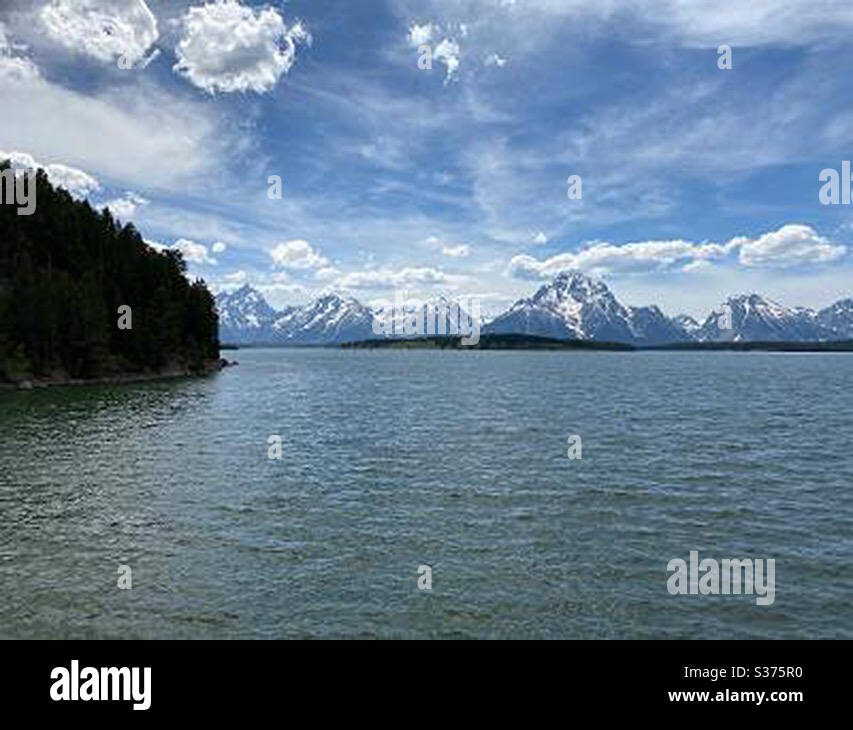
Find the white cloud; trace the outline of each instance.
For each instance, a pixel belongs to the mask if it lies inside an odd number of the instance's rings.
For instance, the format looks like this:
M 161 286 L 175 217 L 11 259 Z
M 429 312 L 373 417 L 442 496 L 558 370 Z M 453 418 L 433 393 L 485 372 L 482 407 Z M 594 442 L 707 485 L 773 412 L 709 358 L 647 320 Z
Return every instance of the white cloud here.
M 235 284 L 241 284 L 246 282 L 248 278 L 248 273 L 242 270 L 239 270 L 229 274 L 226 274 L 224 278 L 230 283 Z
M 742 237 L 735 238 L 724 244 L 712 243 L 694 243 L 682 240 L 637 242 L 620 245 L 608 243 L 596 243 L 578 252 L 559 254 L 542 261 L 528 255 L 518 255 L 511 259 L 509 269 L 514 277 L 522 279 L 546 279 L 563 270 L 579 270 L 600 273 L 621 273 L 663 271 L 676 264 L 681 265 L 683 271 L 694 273 L 708 268 L 709 262 L 723 259 L 735 252 L 739 253 L 738 261 L 744 266 L 761 267 L 821 264 L 836 260 L 847 252 L 844 246 L 832 243 L 819 235 L 809 226 L 790 224 L 754 239 Z
M 341 272 L 335 267 L 325 267 L 315 272 L 315 279 L 322 281 L 331 281 L 340 276 Z
M 431 42 L 440 35 L 446 34 L 440 26 L 430 23 L 420 25 L 413 23 L 409 29 L 408 41 L 411 46 L 418 48 L 426 44 L 431 47 L 432 58 L 443 63 L 446 68 L 445 84 L 456 79 L 460 63 L 461 48 L 458 42 L 452 38 L 446 37 L 433 48 Z M 467 26 L 463 24 L 458 27 L 463 38 L 467 36 Z
M 275 265 L 282 268 L 302 270 L 311 269 L 322 269 L 330 263 L 321 253 L 305 240 L 297 239 L 278 244 L 270 253 Z
M 436 30 L 434 26 L 430 23 L 419 25 L 414 23 L 410 26 L 409 33 L 409 44 L 414 47 L 419 47 L 423 45 L 429 44 L 433 37 L 433 34 Z
M 4 57 L 0 51 L 0 98 L 5 109 L 15 110 L 2 116 L 2 143 L 8 147 L 27 150 L 36 157 L 62 159 L 69 165 L 90 170 L 118 185 L 152 190 L 158 188 L 186 192 L 189 184 L 196 190 L 217 170 L 221 170 L 225 155 L 244 148 L 245 142 L 225 128 L 225 122 L 202 101 L 190 102 L 177 99 L 168 92 L 142 82 L 92 93 L 67 89 L 38 75 L 3 72 Z
M 675 0 L 603 0 L 597 3 L 586 0 L 489 0 L 471 0 L 452 4 L 445 0 L 395 0 L 401 7 L 400 14 L 407 17 L 416 12 L 440 18 L 449 11 L 447 5 L 463 6 L 482 33 L 484 27 L 507 41 L 514 41 L 520 48 L 531 49 L 547 34 L 606 32 L 618 26 L 632 42 L 658 38 L 690 47 L 716 48 L 722 42 L 733 46 L 782 45 L 805 45 L 831 37 L 845 38 L 853 27 L 853 7 L 837 0 Z
M 146 65 L 151 59 L 144 56 L 159 37 L 156 18 L 143 0 L 53 0 L 42 8 L 40 17 L 50 36 L 56 41 L 70 49 L 83 52 L 101 61 L 110 62 L 123 56 L 129 63 Z
M 472 251 L 471 245 L 463 244 L 455 246 L 444 246 L 442 250 L 443 255 L 455 258 L 462 257 L 466 257 L 470 255 Z
M 207 247 L 203 244 L 186 239 L 178 239 L 170 248 L 181 251 L 185 260 L 191 263 L 210 265 L 217 265 L 216 259 L 212 258 L 208 255 Z
M 456 79 L 460 63 L 460 55 L 461 53 L 459 44 L 452 39 L 446 38 L 440 42 L 433 52 L 433 57 L 445 64 L 447 71 L 446 70 L 445 84 Z
M 547 236 L 544 232 L 540 231 L 533 238 L 533 243 L 539 245 L 543 245 L 547 244 L 548 240 Z
M 678 261 L 724 257 L 727 252 L 726 247 L 718 244 L 697 244 L 679 240 L 638 242 L 621 245 L 606 243 L 596 243 L 576 253 L 562 253 L 542 261 L 528 255 L 515 256 L 510 262 L 510 271 L 516 278 L 531 279 L 549 278 L 562 270 L 577 270 L 601 272 L 641 272 L 663 269 Z
M 171 245 L 165 245 L 150 239 L 143 239 L 146 244 L 158 252 L 162 252 L 168 250 L 176 250 L 181 252 L 185 261 L 189 263 L 214 266 L 218 264 L 217 260 L 209 256 L 207 246 L 191 240 L 180 238 Z M 225 279 L 232 283 L 236 280 L 231 277 L 245 272 L 235 272 L 234 274 L 225 275 Z
M 311 37 L 299 23 L 287 27 L 278 11 L 270 7 L 258 10 L 245 6 L 234 0 L 220 0 L 217 2 L 189 8 L 183 18 L 183 36 L 175 50 L 179 61 L 173 68 L 198 87 L 210 93 L 243 91 L 266 92 L 273 88 L 282 74 L 288 72 L 294 63 L 297 43 L 311 44 Z
M 82 170 L 59 163 L 46 164 L 36 161 L 32 155 L 18 151 L 9 152 L 0 150 L 0 160 L 9 160 L 13 168 L 19 170 L 25 170 L 44 169 L 51 183 L 55 186 L 63 188 L 76 197 L 83 197 L 100 188 L 99 182 L 92 176 Z
M 846 246 L 835 244 L 818 235 L 814 229 L 806 225 L 788 224 L 775 231 L 766 233 L 755 239 L 738 238 L 731 241 L 740 248 L 739 261 L 746 266 L 782 266 L 817 264 L 835 261 L 846 254 Z
M 387 269 L 362 271 L 349 273 L 338 279 L 338 285 L 345 288 L 362 289 L 377 289 L 396 288 L 421 284 L 447 284 L 448 278 L 442 271 L 427 267 L 407 267 L 399 270 Z
M 212 247 L 212 252 L 216 254 L 225 252 L 227 248 L 226 244 L 220 241 L 221 242 L 215 242 Z
M 149 204 L 148 200 L 132 192 L 127 192 L 123 198 L 117 199 L 106 203 L 106 207 L 110 210 L 113 215 L 123 221 L 126 221 L 132 218 L 138 208 Z
M 683 273 L 701 273 L 709 271 L 714 268 L 714 265 L 705 259 L 697 259 L 685 265 L 681 269 Z
M 501 57 L 496 53 L 492 53 L 488 55 L 484 61 L 484 65 L 488 67 L 493 66 L 500 68 L 504 67 L 508 63 L 507 59 Z
M 25 83 L 34 81 L 40 78 L 40 73 L 38 69 L 29 59 L 21 57 L 15 54 L 16 49 L 9 39 L 5 25 L 0 21 L 0 81 L 4 80 L 19 83 Z

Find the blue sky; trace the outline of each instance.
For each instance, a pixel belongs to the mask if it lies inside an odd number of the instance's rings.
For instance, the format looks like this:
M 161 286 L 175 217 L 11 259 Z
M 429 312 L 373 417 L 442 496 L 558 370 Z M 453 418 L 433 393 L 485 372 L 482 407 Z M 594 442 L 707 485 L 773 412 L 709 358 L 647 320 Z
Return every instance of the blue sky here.
M 10 0 L 0 8 L 0 149 L 25 164 L 51 165 L 52 178 L 135 224 L 148 241 L 183 248 L 192 271 L 218 290 L 252 282 L 276 305 L 303 302 L 325 289 L 346 290 L 367 303 L 403 288 L 414 297 L 437 293 L 481 297 L 483 311 L 497 311 L 567 267 L 600 275 L 626 304 L 658 303 L 667 313 L 703 316 L 730 294 L 757 291 L 788 305 L 821 306 L 853 293 L 848 249 L 853 231 L 853 205 L 821 205 L 819 171 L 853 157 L 852 7 L 828 0 L 648 0 L 293 0 L 283 3 L 140 0 Z M 569 200 L 567 179 L 580 174 L 583 198 Z M 732 69 L 718 69 L 718 47 L 732 47 Z M 281 200 L 268 197 L 272 174 L 282 178 Z M 429 45 L 433 69 L 419 69 L 420 48 Z

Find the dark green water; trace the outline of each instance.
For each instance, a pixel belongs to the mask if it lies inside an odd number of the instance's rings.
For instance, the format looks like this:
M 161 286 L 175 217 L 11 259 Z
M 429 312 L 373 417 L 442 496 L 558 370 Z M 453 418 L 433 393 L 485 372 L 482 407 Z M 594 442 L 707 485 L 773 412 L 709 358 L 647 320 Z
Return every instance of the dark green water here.
M 240 365 L 212 377 L 116 387 L 82 387 L 0 394 L 0 636 L 52 638 L 505 637 L 602 638 L 853 638 L 853 354 L 470 352 L 291 350 L 239 350 Z M 712 558 L 775 558 L 777 595 L 772 606 L 757 606 L 754 596 L 670 596 L 666 563 L 693 550 Z M 417 590 L 417 566 L 433 565 L 433 591 Z M 583 460 L 567 459 L 567 437 L 582 435 Z M 282 436 L 283 460 L 267 459 L 269 435 Z M 132 566 L 132 590 L 117 589 L 118 565 Z

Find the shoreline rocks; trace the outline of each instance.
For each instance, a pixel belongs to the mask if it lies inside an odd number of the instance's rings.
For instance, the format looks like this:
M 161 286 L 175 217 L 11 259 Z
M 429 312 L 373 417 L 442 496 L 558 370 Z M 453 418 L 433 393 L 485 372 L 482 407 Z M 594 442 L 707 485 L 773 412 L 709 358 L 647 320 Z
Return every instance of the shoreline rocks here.
M 172 364 L 159 371 L 138 373 L 124 373 L 85 379 L 56 375 L 44 378 L 24 379 L 12 382 L 0 383 L 0 391 L 28 391 L 49 387 L 83 385 L 112 385 L 145 382 L 182 377 L 203 377 L 237 365 L 236 361 L 230 362 L 223 358 L 207 360 L 201 368 L 193 368 L 176 364 Z

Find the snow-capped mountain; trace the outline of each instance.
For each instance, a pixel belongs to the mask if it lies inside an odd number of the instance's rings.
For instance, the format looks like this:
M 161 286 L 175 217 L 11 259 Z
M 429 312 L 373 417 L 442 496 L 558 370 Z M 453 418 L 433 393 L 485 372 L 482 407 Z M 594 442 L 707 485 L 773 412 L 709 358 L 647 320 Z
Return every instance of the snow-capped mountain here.
M 219 313 L 219 333 L 220 341 L 230 343 L 268 342 L 273 340 L 272 325 L 278 313 L 267 303 L 262 294 L 248 284 L 233 292 L 222 292 L 216 296 L 216 306 Z
M 624 307 L 619 304 L 605 285 L 578 273 L 561 273 L 552 281 L 540 287 L 531 297 L 519 300 L 506 312 L 496 318 L 486 327 L 485 332 L 494 334 L 519 333 L 567 339 L 597 339 L 615 341 L 628 341 L 633 337 L 627 323 L 630 315 Z
M 832 331 L 820 324 L 818 312 L 805 308 L 789 308 L 767 299 L 757 294 L 747 294 L 732 297 L 711 313 L 694 335 L 697 340 L 709 342 L 777 341 L 819 341 L 839 339 Z
M 303 307 L 291 307 L 283 311 L 275 320 L 272 326 L 275 342 L 312 343 L 331 343 L 369 339 L 375 337 L 373 330 L 373 316 L 370 309 L 351 297 L 343 297 L 334 293 L 326 293 Z
M 656 306 L 644 307 L 624 307 L 604 283 L 577 272 L 565 272 L 557 275 L 553 281 L 542 286 L 532 297 L 519 300 L 506 312 L 496 318 L 483 329 L 486 334 L 520 333 L 557 338 L 622 342 L 647 345 L 689 340 L 683 328 L 665 316 Z
M 288 342 L 304 344 L 330 343 L 373 338 L 371 311 L 352 298 L 345 298 L 333 293 L 323 295 L 307 305 L 286 307 L 278 312 L 268 304 L 261 293 L 248 284 L 232 293 L 220 293 L 216 299 L 220 320 L 220 341 L 234 344 Z
M 692 317 L 686 314 L 682 314 L 673 318 L 673 322 L 681 328 L 691 339 L 695 337 L 695 333 L 701 328 L 701 324 Z
M 853 299 L 848 298 L 837 302 L 821 310 L 817 314 L 817 321 L 820 326 L 832 333 L 832 339 L 853 339 Z
M 629 323 L 634 343 L 647 346 L 689 341 L 693 339 L 691 333 L 675 319 L 669 318 L 655 305 L 644 307 L 629 307 L 630 318 Z

